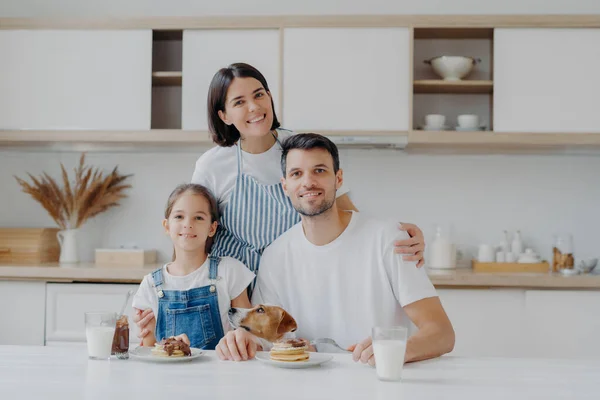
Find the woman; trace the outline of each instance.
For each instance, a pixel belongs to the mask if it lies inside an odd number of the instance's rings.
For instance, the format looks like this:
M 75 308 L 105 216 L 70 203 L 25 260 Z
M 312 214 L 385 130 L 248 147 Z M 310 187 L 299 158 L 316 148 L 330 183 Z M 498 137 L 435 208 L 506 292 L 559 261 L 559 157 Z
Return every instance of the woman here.
M 219 70 L 212 79 L 208 95 L 208 115 L 209 129 L 216 146 L 203 154 L 197 161 L 192 181 L 210 189 L 219 202 L 221 217 L 211 253 L 215 257 L 231 256 L 239 260 L 256 274 L 262 252 L 268 245 L 287 230 L 301 220 L 284 193 L 280 183 L 281 173 L 281 147 L 278 143 L 294 133 L 281 128 L 274 111 L 274 103 L 266 79 L 258 70 L 248 64 L 237 63 Z M 396 252 L 405 254 L 404 260 L 417 261 L 419 268 L 423 263 L 424 238 L 421 230 L 413 224 L 404 224 L 401 228 L 409 233 L 411 239 L 395 242 Z M 346 210 L 357 210 L 347 194 L 348 190 L 343 187 L 337 193 L 337 206 Z M 137 324 L 141 327 L 145 326 L 144 319 Z

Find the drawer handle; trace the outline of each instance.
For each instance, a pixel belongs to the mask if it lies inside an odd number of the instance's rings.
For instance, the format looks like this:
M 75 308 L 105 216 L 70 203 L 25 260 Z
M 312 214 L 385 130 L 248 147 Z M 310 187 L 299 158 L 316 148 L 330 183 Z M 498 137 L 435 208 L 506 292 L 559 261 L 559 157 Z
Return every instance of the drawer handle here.
M 0 254 L 7 254 L 11 252 L 11 249 L 9 248 L 0 248 Z

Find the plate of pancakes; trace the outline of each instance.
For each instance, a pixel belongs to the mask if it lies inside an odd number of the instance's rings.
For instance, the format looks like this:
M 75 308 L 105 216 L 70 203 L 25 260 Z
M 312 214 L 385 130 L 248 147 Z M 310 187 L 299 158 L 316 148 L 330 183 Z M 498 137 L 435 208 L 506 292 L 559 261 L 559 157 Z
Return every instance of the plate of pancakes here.
M 262 362 L 275 366 L 283 368 L 293 368 L 291 369 L 313 367 L 328 362 L 334 357 L 328 354 L 309 352 L 305 341 L 298 339 L 288 339 L 282 341 L 274 342 L 270 352 L 257 352 L 256 359 Z
M 180 339 L 172 338 L 168 338 L 156 343 L 154 347 L 144 347 L 140 346 L 130 351 L 129 353 L 131 357 L 142 361 L 159 362 L 183 362 L 190 361 L 199 357 L 203 354 L 202 350 L 196 348 L 192 348 Z

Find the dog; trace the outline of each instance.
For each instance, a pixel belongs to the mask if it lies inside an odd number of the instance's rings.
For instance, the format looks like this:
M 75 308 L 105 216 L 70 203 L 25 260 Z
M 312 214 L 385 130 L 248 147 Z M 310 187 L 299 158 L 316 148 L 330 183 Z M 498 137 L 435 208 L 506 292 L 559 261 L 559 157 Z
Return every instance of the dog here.
M 265 341 L 272 343 L 282 339 L 287 333 L 296 331 L 297 327 L 297 323 L 291 315 L 281 307 L 261 304 L 249 309 L 239 308 L 231 308 L 228 313 L 228 319 L 233 329 L 240 328 L 244 329 L 256 337 Z

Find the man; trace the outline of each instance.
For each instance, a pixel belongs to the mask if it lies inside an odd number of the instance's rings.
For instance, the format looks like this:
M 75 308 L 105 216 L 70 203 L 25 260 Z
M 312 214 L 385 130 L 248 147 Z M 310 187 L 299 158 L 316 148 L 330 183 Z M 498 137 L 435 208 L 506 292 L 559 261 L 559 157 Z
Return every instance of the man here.
M 397 230 L 396 224 L 380 222 L 355 212 L 339 210 L 335 203 L 336 191 L 342 186 L 343 178 L 336 146 L 328 139 L 318 134 L 299 134 L 288 138 L 282 145 L 282 187 L 295 208 L 301 215 L 301 222 L 282 235 L 267 248 L 262 256 L 252 304 L 274 304 L 283 307 L 296 319 L 298 325 L 297 336 L 307 338 L 330 337 L 353 352 L 354 360 L 375 365 L 370 329 L 374 326 L 408 325 L 407 316 L 420 330 L 408 339 L 405 361 L 409 362 L 436 357 L 451 351 L 454 346 L 454 330 L 425 272 L 394 253 L 393 242 L 406 233 Z M 257 348 L 243 329 L 227 333 L 216 348 L 220 358 L 238 360 L 251 358 Z

